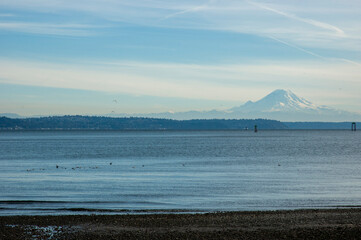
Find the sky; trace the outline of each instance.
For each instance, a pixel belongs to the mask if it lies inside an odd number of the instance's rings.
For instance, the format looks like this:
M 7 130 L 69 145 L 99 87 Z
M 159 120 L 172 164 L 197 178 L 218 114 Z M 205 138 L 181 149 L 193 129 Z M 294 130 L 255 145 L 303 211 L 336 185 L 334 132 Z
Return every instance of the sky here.
M 195 0 L 86 0 L 0 0 L 0 113 L 16 113 L 24 116 L 77 114 L 98 115 L 112 113 L 134 113 L 175 112 L 193 110 L 222 110 L 241 105 L 249 100 L 256 101 L 276 89 L 288 89 L 316 104 L 361 113 L 361 1 L 353 0 L 282 0 L 278 1 L 264 0 L 211 0 L 207 1 Z

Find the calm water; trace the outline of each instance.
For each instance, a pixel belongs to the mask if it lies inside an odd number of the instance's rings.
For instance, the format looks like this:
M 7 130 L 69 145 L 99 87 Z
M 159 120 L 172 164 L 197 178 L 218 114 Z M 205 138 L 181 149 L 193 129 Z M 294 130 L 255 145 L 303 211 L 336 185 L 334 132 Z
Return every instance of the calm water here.
M 115 213 L 144 212 L 142 210 L 153 210 L 157 212 L 178 211 L 192 212 L 205 211 L 261 210 L 361 206 L 361 132 L 341 131 L 262 131 L 255 133 L 248 131 L 167 131 L 135 132 L 113 131 L 46 131 L 20 132 L 0 132 L 0 215 L 30 214 Z

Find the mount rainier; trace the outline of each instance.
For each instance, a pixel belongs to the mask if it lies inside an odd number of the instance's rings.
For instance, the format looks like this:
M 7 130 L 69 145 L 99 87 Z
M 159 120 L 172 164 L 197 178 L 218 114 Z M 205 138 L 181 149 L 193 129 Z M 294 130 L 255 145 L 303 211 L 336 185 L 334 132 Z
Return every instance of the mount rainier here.
M 314 121 L 329 122 L 356 121 L 361 121 L 361 114 L 344 111 L 325 106 L 318 106 L 303 98 L 298 96 L 289 90 L 278 89 L 274 91 L 258 101 L 249 101 L 242 105 L 226 110 L 197 111 L 177 112 L 149 113 L 151 114 L 110 114 L 106 116 L 115 117 L 127 117 L 131 116 L 136 117 L 142 117 L 163 118 L 180 120 L 199 119 L 255 119 L 259 118 L 293 122 L 299 122 L 303 121 L 308 122 Z

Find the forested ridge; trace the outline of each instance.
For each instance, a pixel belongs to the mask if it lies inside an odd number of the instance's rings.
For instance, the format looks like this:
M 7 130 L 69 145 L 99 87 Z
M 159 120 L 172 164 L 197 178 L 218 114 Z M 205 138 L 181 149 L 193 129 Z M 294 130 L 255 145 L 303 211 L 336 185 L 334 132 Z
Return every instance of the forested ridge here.
M 249 120 L 245 119 L 236 120 L 216 119 L 172 120 L 168 119 L 150 118 L 140 118 L 136 117 L 122 118 L 103 117 L 93 116 L 54 116 L 50 117 L 28 118 L 14 118 L 0 117 L 0 129 L 17 130 L 15 129 L 21 130 L 62 129 L 67 130 L 74 129 L 125 130 L 220 130 L 253 129 L 256 124 L 259 129 L 288 129 L 285 125 L 279 121 L 262 119 Z

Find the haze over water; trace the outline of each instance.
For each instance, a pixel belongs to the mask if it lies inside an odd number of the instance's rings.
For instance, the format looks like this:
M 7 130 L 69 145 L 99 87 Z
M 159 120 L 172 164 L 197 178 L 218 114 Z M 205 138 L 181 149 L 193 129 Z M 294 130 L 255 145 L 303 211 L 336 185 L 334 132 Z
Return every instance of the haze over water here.
M 190 212 L 209 211 L 265 210 L 306 208 L 359 207 L 361 200 L 361 165 L 360 132 L 342 131 L 261 131 L 257 133 L 250 131 L 138 131 L 131 132 L 121 131 L 14 131 L 16 132 L 0 132 L 0 215 L 37 214 L 100 213 L 111 213 L 153 210 L 157 212 L 179 210 Z

